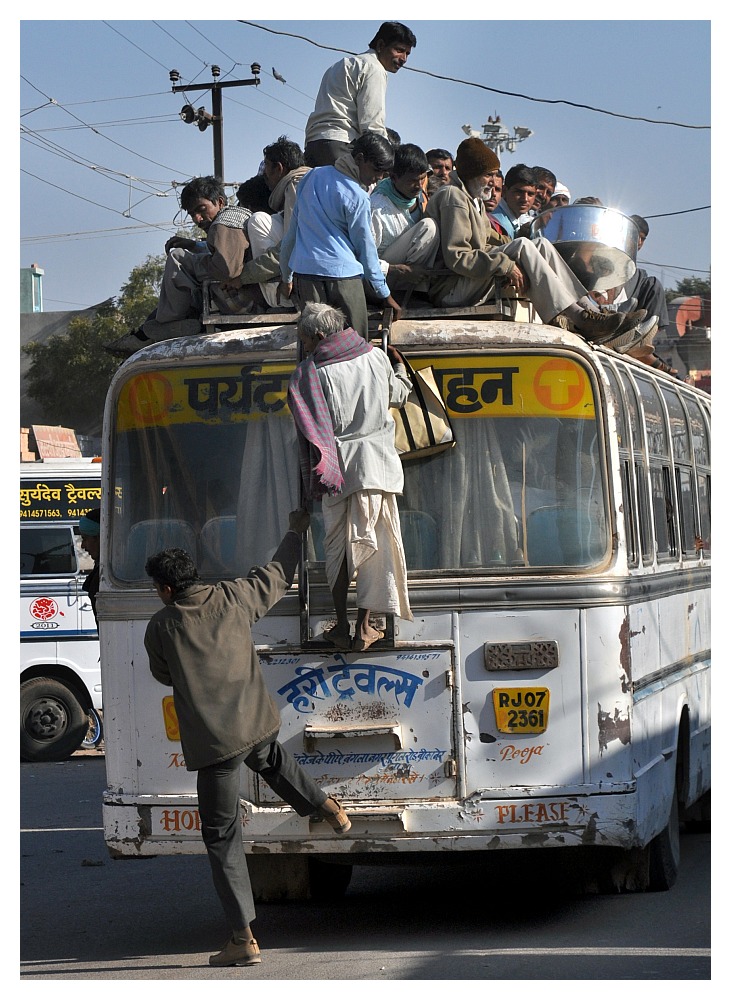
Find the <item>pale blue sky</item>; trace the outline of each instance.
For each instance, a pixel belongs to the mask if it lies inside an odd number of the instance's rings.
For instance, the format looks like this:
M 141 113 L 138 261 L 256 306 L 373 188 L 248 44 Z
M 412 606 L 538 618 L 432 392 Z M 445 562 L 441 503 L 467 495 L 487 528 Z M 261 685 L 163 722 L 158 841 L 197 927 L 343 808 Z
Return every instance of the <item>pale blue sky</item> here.
M 178 118 L 186 97 L 172 92 L 168 70 L 176 68 L 186 84 L 211 82 L 211 64 L 220 65 L 222 79 L 250 79 L 252 61 L 261 64 L 261 86 L 233 88 L 223 91 L 225 179 L 230 189 L 257 172 L 263 146 L 285 133 L 300 144 L 323 72 L 343 54 L 336 50 L 363 51 L 382 20 L 395 17 L 408 23 L 418 38 L 406 68 L 388 79 L 387 122 L 406 141 L 456 150 L 467 122 L 477 129 L 497 112 L 510 129 L 520 124 L 535 134 L 502 159 L 504 170 L 519 162 L 549 166 L 576 196 L 595 195 L 625 213 L 645 215 L 652 229 L 639 262 L 671 288 L 685 276 L 708 277 L 710 266 L 710 21 L 587 21 L 493 20 L 427 21 L 405 16 L 402 7 L 367 20 L 263 21 L 65 21 L 20 21 L 20 234 L 20 267 L 36 263 L 44 269 L 45 311 L 79 309 L 116 296 L 134 266 L 157 252 L 182 221 L 175 192 L 193 175 L 213 172 L 213 129 L 202 132 Z M 211 110 L 210 92 L 194 91 L 187 100 Z M 279 5 L 277 9 L 303 11 L 304 5 Z M 276 81 L 273 68 L 287 81 Z

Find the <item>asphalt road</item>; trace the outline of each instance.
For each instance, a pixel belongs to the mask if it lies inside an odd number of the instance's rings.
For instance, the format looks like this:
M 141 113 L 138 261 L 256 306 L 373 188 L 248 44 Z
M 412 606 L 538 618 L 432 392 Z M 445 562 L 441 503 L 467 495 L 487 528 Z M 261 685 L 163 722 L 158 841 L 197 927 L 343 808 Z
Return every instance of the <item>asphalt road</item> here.
M 630 980 L 711 980 L 710 833 L 682 836 L 682 870 L 675 888 L 664 894 L 589 896 L 577 886 L 570 863 L 560 863 L 561 851 L 531 852 L 528 859 L 506 852 L 480 863 L 473 858 L 440 856 L 434 866 L 356 867 L 346 895 L 336 903 L 261 903 L 253 927 L 262 949 L 263 964 L 249 969 L 211 969 L 207 957 L 222 946 L 227 936 L 204 855 L 113 861 L 106 852 L 101 825 L 101 797 L 105 782 L 104 754 L 89 750 L 62 764 L 21 764 L 21 847 L 20 980 L 214 980 L 254 983 L 288 980 L 358 981 L 453 980 L 594 980 L 593 991 L 620 980 L 631 996 Z

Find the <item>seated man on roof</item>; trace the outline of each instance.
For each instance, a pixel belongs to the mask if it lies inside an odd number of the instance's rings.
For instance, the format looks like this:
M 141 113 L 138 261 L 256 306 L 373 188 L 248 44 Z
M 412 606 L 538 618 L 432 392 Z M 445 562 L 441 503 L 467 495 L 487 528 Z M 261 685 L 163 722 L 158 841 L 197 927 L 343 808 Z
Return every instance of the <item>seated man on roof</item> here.
M 194 335 L 203 331 L 200 319 L 203 309 L 202 287 L 205 280 L 225 282 L 238 277 L 243 269 L 245 253 L 250 246 L 244 229 L 251 213 L 248 209 L 228 205 L 223 182 L 212 176 L 196 177 L 185 185 L 181 193 L 181 206 L 206 234 L 206 249 L 201 252 L 196 241 L 173 236 L 166 244 L 166 260 L 157 308 L 140 327 L 105 348 L 117 356 L 127 357 L 144 347 L 156 342 L 178 337 Z M 231 311 L 223 299 L 219 304 L 222 311 Z
M 299 145 L 283 135 L 264 149 L 263 174 L 270 192 L 269 201 L 270 212 L 255 212 L 248 224 L 252 261 L 271 250 L 277 253 L 283 236 L 288 228 L 295 202 L 297 187 L 301 179 L 311 168 L 305 166 L 303 154 Z M 261 290 L 268 306 L 273 307 L 280 305 L 277 293 L 278 280 L 261 284 Z M 285 302 L 286 307 L 291 309 L 291 303 Z M 274 277 L 278 279 L 278 272 Z
M 429 168 L 426 156 L 421 148 L 413 144 L 403 144 L 396 148 L 391 174 L 379 182 L 371 195 L 371 222 L 381 267 L 391 289 L 417 283 L 425 277 L 424 269 L 432 267 L 440 244 L 435 220 L 425 217 L 425 197 L 422 185 L 428 175 Z
M 505 244 L 490 224 L 485 204 L 492 194 L 491 173 L 499 169 L 500 163 L 495 153 L 479 138 L 472 137 L 463 141 L 458 148 L 451 184 L 439 188 L 429 201 L 427 214 L 437 222 L 440 234 L 440 251 L 437 258 L 437 268 L 445 268 L 449 273 L 432 277 L 429 293 L 432 302 L 439 306 L 474 306 L 483 304 L 493 295 L 495 282 L 499 280 L 530 300 L 543 323 L 552 323 L 572 329 L 594 343 L 609 340 L 619 332 L 633 327 L 645 317 L 645 312 L 624 314 L 602 311 L 548 241 L 542 238 L 532 241 L 521 237 Z

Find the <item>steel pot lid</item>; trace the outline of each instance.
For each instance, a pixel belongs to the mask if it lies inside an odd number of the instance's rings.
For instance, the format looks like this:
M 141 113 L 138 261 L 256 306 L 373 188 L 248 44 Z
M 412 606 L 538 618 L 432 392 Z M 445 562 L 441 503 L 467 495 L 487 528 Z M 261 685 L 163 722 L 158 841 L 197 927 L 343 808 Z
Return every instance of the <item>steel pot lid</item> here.
M 633 219 L 614 209 L 592 205 L 570 205 L 546 210 L 536 217 L 532 224 L 531 236 L 547 238 L 588 291 L 602 291 L 622 285 L 635 274 L 639 232 Z

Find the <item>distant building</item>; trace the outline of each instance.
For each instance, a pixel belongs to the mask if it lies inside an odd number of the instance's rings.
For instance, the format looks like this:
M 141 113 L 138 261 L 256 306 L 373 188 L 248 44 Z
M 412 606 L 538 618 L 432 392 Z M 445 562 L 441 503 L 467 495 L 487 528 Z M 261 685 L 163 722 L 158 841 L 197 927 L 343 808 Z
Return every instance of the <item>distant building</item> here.
M 37 264 L 33 264 L 28 268 L 20 268 L 20 313 L 36 313 L 43 312 L 42 282 L 44 271 Z
M 666 332 L 668 344 L 674 350 L 674 358 L 681 362 L 674 365 L 697 386 L 710 392 L 711 374 L 711 296 L 691 295 L 675 298 L 668 303 L 668 313 L 670 325 Z

